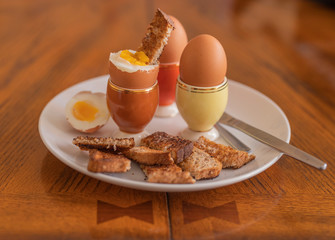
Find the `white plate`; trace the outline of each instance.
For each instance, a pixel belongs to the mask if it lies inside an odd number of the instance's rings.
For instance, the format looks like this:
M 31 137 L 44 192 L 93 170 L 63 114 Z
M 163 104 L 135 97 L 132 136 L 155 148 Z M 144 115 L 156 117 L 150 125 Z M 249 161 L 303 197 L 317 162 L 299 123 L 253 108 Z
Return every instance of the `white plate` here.
M 256 159 L 239 169 L 223 169 L 217 178 L 209 180 L 202 180 L 198 181 L 194 184 L 167 184 L 149 183 L 145 181 L 145 177 L 138 165 L 132 162 L 131 170 L 126 173 L 105 174 L 89 172 L 87 169 L 88 157 L 87 152 L 81 151 L 72 144 L 72 139 L 79 135 L 85 135 L 74 130 L 67 122 L 65 118 L 65 106 L 71 97 L 80 91 L 105 92 L 106 90 L 108 76 L 106 75 L 88 80 L 75 85 L 65 90 L 52 99 L 45 107 L 40 116 L 39 123 L 39 131 L 41 138 L 45 145 L 51 153 L 68 166 L 82 173 L 105 182 L 131 188 L 151 191 L 176 192 L 196 191 L 216 188 L 236 183 L 245 180 L 254 176 L 265 170 L 275 163 L 283 154 L 267 146 L 260 143 L 246 135 L 234 129 L 228 127 L 226 128 L 248 145 L 256 156 Z M 283 140 L 289 142 L 291 133 L 289 123 L 283 111 L 270 99 L 261 93 L 251 88 L 229 79 L 229 97 L 226 111 L 230 114 Z M 172 118 L 154 118 L 147 127 L 146 130 L 150 133 L 157 131 L 164 131 L 170 134 L 177 135 L 188 126 L 179 114 Z M 102 128 L 91 135 L 96 136 L 112 136 L 117 129 L 115 124 L 111 118 L 108 123 Z M 224 142 L 220 138 L 217 142 Z

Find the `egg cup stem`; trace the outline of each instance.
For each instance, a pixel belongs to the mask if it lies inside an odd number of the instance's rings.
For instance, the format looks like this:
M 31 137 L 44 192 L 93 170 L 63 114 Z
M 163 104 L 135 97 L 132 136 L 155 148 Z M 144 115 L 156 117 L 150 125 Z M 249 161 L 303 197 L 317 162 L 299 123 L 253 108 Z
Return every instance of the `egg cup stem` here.
M 212 141 L 213 141 L 219 138 L 219 133 L 215 127 L 214 127 L 208 131 L 203 132 L 199 131 L 196 131 L 192 130 L 189 128 L 184 129 L 180 134 L 180 136 L 184 138 L 192 141 L 196 141 L 199 137 L 203 136 Z
M 155 117 L 165 118 L 172 117 L 176 116 L 178 113 L 178 109 L 175 102 L 170 105 L 166 106 L 158 106 L 158 107 L 155 113 Z

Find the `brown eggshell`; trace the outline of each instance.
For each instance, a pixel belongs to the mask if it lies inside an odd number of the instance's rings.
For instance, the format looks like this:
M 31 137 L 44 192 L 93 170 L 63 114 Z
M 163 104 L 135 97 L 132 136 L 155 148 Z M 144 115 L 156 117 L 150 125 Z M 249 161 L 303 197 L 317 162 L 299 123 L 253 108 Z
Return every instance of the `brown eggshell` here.
M 164 48 L 164 49 L 159 59 L 159 62 L 163 64 L 170 63 L 179 62 L 180 60 L 181 55 L 184 49 L 187 44 L 188 40 L 186 32 L 179 20 L 172 16 L 169 17 L 173 20 L 175 27 L 176 28 L 172 31 L 167 44 Z
M 181 80 L 187 84 L 195 86 L 204 87 L 209 87 L 218 85 L 222 83 L 226 74 L 227 68 L 227 61 L 225 52 L 222 46 L 218 40 L 214 36 L 203 34 L 196 37 L 189 41 L 182 54 L 180 62 L 180 76 Z
M 141 89 L 148 88 L 154 85 L 157 79 L 159 69 L 159 65 L 158 65 L 153 69 L 148 71 L 144 70 L 139 70 L 135 72 L 130 73 L 128 72 L 122 71 L 115 66 L 110 60 L 109 62 L 109 72 L 111 80 L 114 84 L 118 86 L 123 88 L 134 89 Z
M 104 126 L 105 125 L 100 125 L 98 126 L 97 126 L 93 128 L 85 130 L 78 129 L 74 128 L 77 130 L 83 133 L 93 133 L 100 129 L 100 128 Z

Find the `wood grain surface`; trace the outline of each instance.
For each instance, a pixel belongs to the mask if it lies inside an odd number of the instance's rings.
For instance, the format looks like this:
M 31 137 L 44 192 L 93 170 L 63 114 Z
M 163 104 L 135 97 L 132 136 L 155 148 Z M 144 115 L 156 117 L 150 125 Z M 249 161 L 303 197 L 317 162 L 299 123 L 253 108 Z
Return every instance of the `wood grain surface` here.
M 268 0 L 154 1 L 33 0 L 29 1 L 19 0 L 12 1 L 0 0 L 0 217 L 0 239 L 335 239 L 335 23 L 335 7 L 315 1 L 301 0 Z M 228 77 L 251 87 L 267 95 L 281 107 L 289 119 L 292 131 L 291 144 L 327 162 L 327 171 L 319 171 L 289 157 L 284 156 L 269 169 L 250 179 L 233 185 L 206 191 L 183 193 L 171 193 L 139 191 L 105 183 L 84 175 L 63 164 L 46 149 L 38 134 L 38 119 L 45 105 L 58 93 L 75 84 L 90 78 L 107 74 L 109 52 L 124 49 L 136 49 L 157 7 L 179 19 L 183 24 L 190 39 L 202 33 L 212 34 L 222 43 L 228 58 Z

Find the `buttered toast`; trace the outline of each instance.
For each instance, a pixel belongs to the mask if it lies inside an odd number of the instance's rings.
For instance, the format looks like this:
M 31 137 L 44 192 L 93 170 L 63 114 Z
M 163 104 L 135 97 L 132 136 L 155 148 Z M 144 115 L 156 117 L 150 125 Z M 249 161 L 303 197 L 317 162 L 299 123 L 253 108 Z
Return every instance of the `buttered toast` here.
M 179 164 L 180 167 L 185 171 L 189 171 L 192 176 L 197 180 L 204 179 L 209 179 L 217 177 L 220 173 L 222 166 L 221 162 L 216 159 L 217 158 L 212 157 L 204 151 L 201 150 L 196 147 L 194 147 L 191 155 Z
M 80 136 L 73 139 L 73 143 L 83 150 L 89 150 L 89 161 L 87 169 L 93 172 L 125 172 L 129 170 L 131 165 L 131 159 L 139 164 L 146 177 L 148 182 L 165 183 L 195 183 L 196 180 L 207 179 L 211 179 L 219 176 L 222 168 L 239 168 L 254 159 L 255 156 L 212 141 L 204 137 L 200 137 L 197 141 L 193 142 L 179 137 L 170 135 L 164 132 L 156 132 L 140 140 L 141 146 L 135 146 L 134 138 L 127 138 L 121 139 L 106 137 L 84 137 Z
M 94 149 L 110 152 L 121 152 L 129 149 L 135 146 L 135 143 L 134 138 L 121 138 L 101 137 L 79 136 L 75 138 L 74 138 L 72 142 L 74 145 L 78 146 L 81 150 L 85 150 Z
M 140 146 L 138 147 L 134 147 L 130 149 L 123 152 L 123 153 L 126 157 L 135 161 L 141 164 L 148 165 L 169 165 L 174 163 L 174 161 L 171 156 L 170 152 L 152 149 L 144 146 Z
M 145 146 L 146 146 L 153 149 L 165 151 L 169 151 L 171 154 L 171 156 L 176 164 L 181 162 L 186 158 L 191 155 L 193 148 L 193 142 L 179 137 L 170 135 L 164 132 L 156 132 L 142 139 L 141 140 L 140 145 Z
M 246 152 L 237 150 L 231 147 L 216 143 L 202 136 L 195 142 L 194 141 L 194 146 L 206 152 L 211 156 L 217 158 L 222 164 L 222 168 L 239 168 L 254 159 L 255 159 L 255 156 Z

